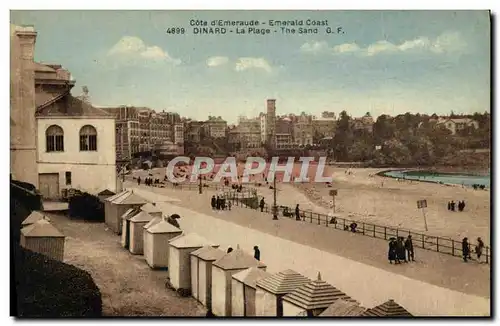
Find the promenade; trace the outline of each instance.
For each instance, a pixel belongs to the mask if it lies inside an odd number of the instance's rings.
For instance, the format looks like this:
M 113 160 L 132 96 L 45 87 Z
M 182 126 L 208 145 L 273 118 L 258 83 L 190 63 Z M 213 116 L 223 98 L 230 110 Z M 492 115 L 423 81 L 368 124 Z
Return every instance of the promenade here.
M 489 265 L 465 264 L 458 258 L 426 251 L 416 251 L 417 262 L 396 266 L 387 263 L 387 244 L 383 241 L 293 220 L 283 219 L 274 222 L 268 214 L 262 214 L 251 210 L 234 207 L 232 211 L 214 211 L 210 209 L 209 199 L 214 192 L 206 191 L 201 195 L 193 191 L 180 191 L 164 188 L 148 188 L 141 186 L 141 195 L 160 194 L 181 199 L 179 203 L 174 204 L 164 203 L 158 204 L 172 214 L 173 210 L 182 216 L 181 227 L 188 232 L 195 232 L 218 243 L 225 249 L 229 246 L 235 247 L 239 244 L 242 249 L 251 252 L 254 245 L 258 245 L 261 249 L 262 259 L 267 265 L 270 272 L 291 268 L 312 278 L 320 271 L 324 279 L 369 307 L 379 304 L 390 298 L 395 300 L 417 316 L 454 316 L 489 315 L 489 292 L 490 286 Z M 137 187 L 131 183 L 126 187 Z

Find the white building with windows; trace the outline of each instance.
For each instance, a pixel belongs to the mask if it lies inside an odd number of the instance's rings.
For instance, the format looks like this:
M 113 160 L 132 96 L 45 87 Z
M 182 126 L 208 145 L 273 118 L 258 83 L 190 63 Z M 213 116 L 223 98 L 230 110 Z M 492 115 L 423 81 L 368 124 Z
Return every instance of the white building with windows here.
M 60 199 L 63 189 L 73 188 L 90 193 L 95 195 L 106 189 L 116 192 L 117 186 L 115 131 L 115 116 L 86 102 L 72 96 L 70 90 L 74 84 L 66 70 L 57 65 L 44 65 L 36 63 L 35 72 L 36 87 L 35 91 L 37 134 L 37 157 L 39 189 L 45 199 Z

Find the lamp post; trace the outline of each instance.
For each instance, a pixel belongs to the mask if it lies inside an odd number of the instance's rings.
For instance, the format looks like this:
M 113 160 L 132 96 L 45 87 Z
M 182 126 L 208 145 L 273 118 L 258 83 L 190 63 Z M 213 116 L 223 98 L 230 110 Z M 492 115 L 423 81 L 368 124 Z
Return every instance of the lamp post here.
M 273 220 L 278 220 L 278 215 L 277 202 L 277 198 L 276 179 L 276 172 L 275 170 L 273 181 L 273 209 L 272 207 L 273 213 Z
M 202 178 L 200 174 L 198 178 L 199 180 L 199 194 L 202 194 Z

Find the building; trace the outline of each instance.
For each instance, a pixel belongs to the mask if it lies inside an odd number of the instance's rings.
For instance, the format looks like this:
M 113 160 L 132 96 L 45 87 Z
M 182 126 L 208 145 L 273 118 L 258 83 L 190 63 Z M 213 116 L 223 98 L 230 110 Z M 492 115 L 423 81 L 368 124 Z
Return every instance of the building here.
M 262 146 L 261 129 L 260 122 L 261 122 L 259 117 L 253 118 L 239 117 L 238 125 L 239 137 L 240 144 L 242 149 L 255 148 L 259 148 Z
M 375 122 L 373 118 L 369 113 L 366 113 L 363 117 L 359 118 L 355 118 L 353 119 L 353 123 L 352 125 L 354 130 L 363 130 L 368 132 L 371 133 L 373 132 L 373 126 Z
M 278 117 L 275 122 L 275 128 L 274 133 L 275 131 L 274 139 L 275 149 L 292 149 L 296 147 L 293 139 L 293 135 L 294 129 L 292 120 L 286 116 L 284 117 Z
M 185 124 L 184 135 L 184 139 L 189 142 L 196 143 L 200 142 L 202 134 L 204 133 L 204 122 L 201 121 L 187 120 L 183 123 Z
M 335 133 L 336 123 L 337 123 L 335 113 L 326 111 L 324 111 L 320 117 L 313 117 L 312 120 L 313 137 L 315 142 L 325 137 L 334 137 Z
M 205 122 L 203 126 L 205 130 L 205 134 L 210 137 L 213 138 L 224 138 L 228 135 L 226 135 L 227 127 L 227 122 L 224 120 L 219 116 L 218 117 L 212 116 L 207 117 L 209 118 Z
M 276 126 L 276 99 L 267 99 L 267 109 L 265 117 L 265 122 L 264 126 L 265 126 L 266 143 L 270 148 L 274 148 L 277 146 L 276 141 L 276 133 L 277 135 Z
M 117 187 L 115 136 L 115 116 L 105 111 L 94 107 L 90 104 L 72 96 L 70 92 L 75 83 L 72 79 L 69 72 L 59 65 L 50 65 L 35 63 L 35 74 L 38 170 L 39 188 L 44 198 L 59 198 L 63 188 L 75 188 L 92 194 L 96 194 L 105 189 L 115 192 Z
M 458 132 L 467 128 L 468 127 L 469 128 L 478 129 L 480 124 L 476 121 L 472 119 L 468 118 L 455 118 L 439 117 L 436 122 L 436 126 L 440 126 L 441 125 L 443 126 L 447 129 L 454 135 Z
M 38 179 L 37 161 L 36 124 L 35 114 L 36 110 L 35 97 L 34 54 L 35 43 L 37 34 L 33 26 L 16 26 L 11 24 L 10 27 L 10 160 L 11 174 L 13 179 L 31 183 L 37 188 L 39 184 Z
M 135 153 L 147 151 L 156 150 L 164 144 L 172 142 L 178 145 L 177 152 L 183 153 L 184 141 L 184 127 L 179 114 L 165 111 L 157 112 L 151 109 L 143 107 L 120 106 L 115 108 L 102 108 L 115 115 L 117 127 L 116 126 L 117 151 L 116 155 L 118 161 L 129 161 Z
M 110 108 L 101 108 L 115 116 L 116 130 L 116 158 L 117 162 L 130 161 L 133 153 L 139 152 L 139 131 L 138 108 L 127 106 L 120 106 L 122 107 Z
M 231 150 L 236 151 L 240 149 L 241 148 L 240 135 L 239 126 L 234 125 L 230 125 L 229 127 L 228 125 L 227 135 L 228 143 L 231 149 Z
M 294 142 L 297 147 L 303 147 L 309 145 L 313 145 L 313 132 L 312 115 L 307 115 L 304 111 L 298 116 L 294 116 L 292 120 L 293 122 L 293 134 Z

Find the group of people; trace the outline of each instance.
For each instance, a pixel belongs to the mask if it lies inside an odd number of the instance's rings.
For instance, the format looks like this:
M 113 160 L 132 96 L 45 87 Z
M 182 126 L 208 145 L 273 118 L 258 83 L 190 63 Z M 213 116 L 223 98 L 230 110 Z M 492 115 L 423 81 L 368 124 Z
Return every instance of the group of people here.
M 226 203 L 226 198 L 222 196 L 217 196 L 213 195 L 211 199 L 211 206 L 213 210 L 225 210 L 226 208 L 229 210 L 231 210 L 232 204 L 230 200 L 229 199 Z M 227 206 L 226 204 L 227 202 Z
M 411 234 L 410 236 L 409 234 L 405 241 L 404 237 L 390 238 L 389 244 L 388 259 L 391 264 L 394 262 L 395 264 L 399 264 L 403 262 L 415 261 L 414 256 L 414 251 Z
M 158 184 L 160 183 L 160 179 L 158 178 L 154 179 L 150 177 L 146 177 L 144 180 L 144 184 L 147 186 L 152 186 L 154 184 Z M 142 181 L 140 175 L 137 179 L 137 182 L 140 187 Z
M 468 259 L 472 259 L 470 245 L 466 236 L 462 241 L 462 253 L 464 262 L 468 262 Z M 480 237 L 477 238 L 477 243 L 475 248 L 475 252 L 477 256 L 477 260 L 480 261 L 484 247 L 485 247 L 484 243 Z
M 464 209 L 466 205 L 465 202 L 465 200 L 457 202 L 459 203 L 457 205 L 453 200 L 449 202 L 448 203 L 447 207 L 449 211 L 455 211 L 455 207 L 457 206 L 458 211 L 462 212 Z

